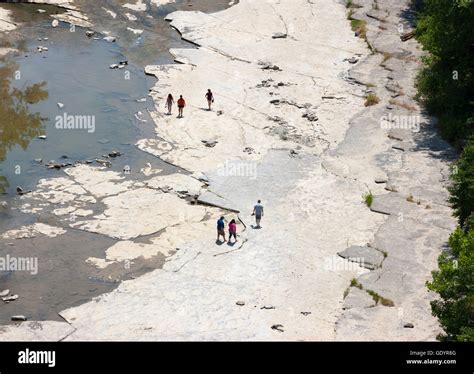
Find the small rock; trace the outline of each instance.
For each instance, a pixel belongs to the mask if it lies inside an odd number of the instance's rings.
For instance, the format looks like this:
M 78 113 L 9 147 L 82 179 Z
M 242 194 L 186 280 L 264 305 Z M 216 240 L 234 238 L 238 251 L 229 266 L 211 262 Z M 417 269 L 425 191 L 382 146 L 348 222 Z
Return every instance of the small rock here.
M 59 21 L 56 19 L 54 19 L 51 24 L 53 28 L 55 28 L 59 26 Z
M 376 178 L 375 181 L 376 184 L 382 184 L 387 183 L 387 179 L 385 178 Z
M 116 38 L 111 36 L 107 36 L 103 38 L 104 41 L 112 43 L 116 41 Z
M 121 156 L 121 153 L 117 151 L 114 151 L 110 153 L 109 152 L 108 156 L 114 158 Z
M 17 316 L 12 316 L 11 319 L 13 321 L 27 321 L 27 318 L 25 316 L 21 315 L 15 315 Z
M 270 103 L 274 105 L 279 105 L 281 101 L 278 99 L 273 99 L 275 100 L 271 100 Z
M 285 33 L 277 32 L 279 33 L 274 33 L 272 37 L 274 39 L 282 39 L 287 38 L 288 35 Z
M 43 140 L 47 139 L 47 136 L 45 135 L 42 135 L 38 136 L 38 139 L 42 139 Z
M 4 297 L 9 295 L 10 291 L 11 290 L 6 289 L 8 290 L 5 290 L 1 292 L 0 293 L 0 297 Z
M 240 306 L 244 306 L 245 304 L 245 302 L 243 301 L 238 301 L 237 300 L 236 305 Z
M 118 69 L 119 68 L 119 64 L 112 64 L 108 67 L 111 69 Z
M 415 326 L 411 323 L 406 323 L 404 326 L 404 328 L 408 328 L 413 329 L 414 327 Z
M 219 116 L 223 115 L 223 111 L 222 110 L 218 110 L 217 112 L 217 116 Z
M 62 103 L 58 102 L 57 105 L 59 109 L 65 108 L 63 107 L 66 106 Z
M 271 326 L 272 330 L 275 330 L 280 332 L 284 332 L 283 328 L 284 326 L 280 324 L 276 324 Z
M 20 297 L 17 295 L 9 295 L 11 296 L 2 297 L 2 299 L 4 302 L 8 302 L 13 301 L 18 299 Z
M 315 122 L 319 120 L 319 117 L 314 112 L 310 111 L 306 111 L 302 116 L 304 118 L 305 118 L 311 122 Z
M 218 143 L 218 141 L 212 141 L 202 140 L 202 142 L 206 147 L 210 148 L 214 148 Z
M 271 305 L 267 306 L 264 306 L 259 309 L 263 310 L 271 310 L 275 309 L 275 307 Z
M 86 36 L 90 38 L 91 37 L 95 35 L 95 33 L 96 32 L 90 30 L 86 31 Z
M 46 11 L 47 10 L 41 9 L 37 9 L 37 13 L 45 13 Z
M 309 312 L 302 312 L 300 313 L 304 316 L 307 316 L 313 313 Z

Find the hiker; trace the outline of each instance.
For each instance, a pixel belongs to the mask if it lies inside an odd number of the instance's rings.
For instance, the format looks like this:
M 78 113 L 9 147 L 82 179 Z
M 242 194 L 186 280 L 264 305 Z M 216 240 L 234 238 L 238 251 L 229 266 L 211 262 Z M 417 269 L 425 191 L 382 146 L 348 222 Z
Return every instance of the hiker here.
M 186 105 L 186 103 L 182 95 L 180 95 L 180 97 L 177 102 L 178 106 L 179 112 L 178 118 L 183 118 L 183 112 L 184 108 Z
M 168 115 L 171 115 L 172 113 L 172 106 L 174 103 L 174 99 L 171 93 L 170 93 L 167 98 L 166 105 L 168 109 Z
M 214 99 L 212 91 L 209 88 L 205 96 L 208 102 L 208 111 L 211 111 L 212 109 L 212 103 L 214 103 Z
M 235 219 L 232 219 L 228 226 L 229 230 L 229 244 L 231 244 L 231 240 L 233 236 L 236 244 L 238 242 L 237 237 L 237 225 Z
M 252 215 L 256 217 L 256 224 L 255 228 L 259 229 L 261 228 L 260 224 L 261 220 L 264 215 L 264 208 L 262 204 L 261 205 L 261 200 L 258 200 L 258 202 L 255 206 Z
M 224 243 L 226 241 L 225 234 L 225 219 L 226 218 L 222 217 L 217 221 L 217 242 L 220 242 L 220 239 L 221 235 L 224 239 Z

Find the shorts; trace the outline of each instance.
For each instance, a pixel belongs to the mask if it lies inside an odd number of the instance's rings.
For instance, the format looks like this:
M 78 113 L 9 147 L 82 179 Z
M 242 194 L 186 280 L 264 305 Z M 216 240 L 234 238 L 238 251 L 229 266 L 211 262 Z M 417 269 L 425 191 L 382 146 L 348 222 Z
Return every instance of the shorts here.
M 225 236 L 225 230 L 223 229 L 219 229 L 217 230 L 218 234 L 218 235 L 222 235 Z
M 262 215 L 256 215 L 256 220 L 261 220 L 262 219 Z

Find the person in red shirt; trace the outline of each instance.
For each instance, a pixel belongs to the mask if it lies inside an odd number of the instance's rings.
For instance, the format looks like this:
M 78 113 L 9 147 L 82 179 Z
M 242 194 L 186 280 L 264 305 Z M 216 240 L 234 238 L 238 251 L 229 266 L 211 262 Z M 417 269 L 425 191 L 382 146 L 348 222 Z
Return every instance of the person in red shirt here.
M 182 95 L 180 95 L 180 97 L 177 102 L 178 107 L 179 111 L 178 119 L 179 118 L 183 118 L 183 112 L 184 108 L 186 105 L 186 103 Z

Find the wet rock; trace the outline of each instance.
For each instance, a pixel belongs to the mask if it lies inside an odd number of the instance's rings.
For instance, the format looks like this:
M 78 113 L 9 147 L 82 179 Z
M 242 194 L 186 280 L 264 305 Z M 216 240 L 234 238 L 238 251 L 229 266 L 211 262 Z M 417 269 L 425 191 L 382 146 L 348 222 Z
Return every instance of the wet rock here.
M 86 31 L 86 36 L 90 38 L 94 36 L 95 34 L 95 32 L 90 30 Z
M 11 295 L 9 296 L 3 297 L 1 298 L 3 301 L 8 303 L 9 302 L 17 300 L 20 297 L 17 295 Z
M 59 109 L 65 108 L 63 107 L 66 106 L 62 103 L 58 102 L 57 105 Z
M 96 159 L 95 161 L 101 165 L 107 167 L 111 167 L 112 165 L 113 164 L 109 161 L 101 159 Z
M 69 163 L 58 163 L 53 160 L 47 163 L 49 164 L 46 164 L 46 166 L 48 169 L 52 169 L 61 170 L 59 169 L 72 165 Z
M 27 318 L 25 316 L 21 315 L 14 315 L 16 316 L 12 316 L 11 319 L 13 321 L 27 321 Z
M 55 28 L 59 26 L 59 21 L 56 19 L 54 19 L 51 24 L 53 28 Z
M 140 122 L 146 123 L 148 121 L 140 117 L 144 115 L 143 114 L 141 111 L 139 111 L 134 115 L 136 119 Z
M 112 43 L 116 41 L 116 38 L 111 36 L 107 36 L 103 38 L 104 41 Z
M 284 326 L 280 324 L 274 324 L 276 325 L 272 325 L 271 328 L 273 330 L 275 330 L 283 333 L 284 331 Z
M 45 135 L 42 135 L 38 136 L 38 139 L 42 139 L 43 140 L 47 139 L 47 136 Z
M 114 151 L 108 154 L 108 156 L 112 158 L 114 158 L 118 157 L 122 155 L 121 153 L 117 151 Z

